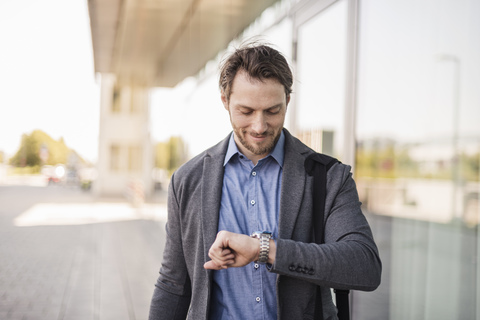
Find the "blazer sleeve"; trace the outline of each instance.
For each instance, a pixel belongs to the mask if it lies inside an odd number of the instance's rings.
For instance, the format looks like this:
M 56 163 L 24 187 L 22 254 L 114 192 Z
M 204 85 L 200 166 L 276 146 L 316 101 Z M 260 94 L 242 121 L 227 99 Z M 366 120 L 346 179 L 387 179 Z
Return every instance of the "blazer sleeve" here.
M 177 200 L 174 183 L 176 177 L 173 174 L 168 192 L 168 221 L 166 225 L 166 243 L 159 277 L 155 286 L 150 308 L 149 320 L 166 319 L 186 319 L 191 297 L 191 283 L 188 274 L 182 246 L 181 231 L 181 220 L 179 212 L 179 204 Z
M 276 259 L 271 269 L 272 272 L 310 282 L 322 286 L 339 289 L 370 291 L 374 290 L 380 285 L 381 271 L 381 263 L 377 247 L 374 241 L 370 227 L 360 208 L 361 204 L 358 195 L 355 183 L 350 172 L 350 167 L 342 164 L 336 164 L 329 170 L 327 178 L 327 192 L 325 214 L 325 244 L 310 243 L 288 239 L 277 239 L 277 248 Z M 309 227 L 304 226 L 306 230 L 312 230 L 310 220 Z M 306 213 L 305 217 L 312 213 Z

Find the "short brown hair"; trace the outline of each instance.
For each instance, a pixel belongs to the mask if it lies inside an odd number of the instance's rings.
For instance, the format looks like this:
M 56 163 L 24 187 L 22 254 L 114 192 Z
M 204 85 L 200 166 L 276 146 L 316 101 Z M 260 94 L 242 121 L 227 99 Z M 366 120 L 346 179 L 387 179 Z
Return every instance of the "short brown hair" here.
M 251 78 L 260 80 L 272 78 L 276 79 L 279 83 L 283 85 L 285 89 L 285 93 L 287 97 L 292 93 L 293 76 L 290 68 L 284 56 L 278 51 L 266 45 L 248 44 L 237 49 L 223 61 L 220 70 L 219 85 L 220 89 L 228 101 L 230 97 L 232 84 L 236 75 L 239 70 L 244 70 Z

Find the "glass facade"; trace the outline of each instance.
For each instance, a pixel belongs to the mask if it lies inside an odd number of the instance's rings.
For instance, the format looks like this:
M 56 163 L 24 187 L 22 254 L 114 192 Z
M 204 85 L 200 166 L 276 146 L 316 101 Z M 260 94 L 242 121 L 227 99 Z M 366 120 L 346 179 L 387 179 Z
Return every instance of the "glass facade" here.
M 480 93 L 478 89 L 480 70 L 480 23 L 474 15 L 480 11 L 479 1 L 359 1 L 358 79 L 355 176 L 364 210 L 372 224 L 384 265 L 383 281 L 379 290 L 371 294 L 355 294 L 354 309 L 357 319 L 369 319 L 369 309 L 378 310 L 378 319 L 478 319 L 478 250 L 480 140 Z
M 347 1 L 343 0 L 335 3 L 330 7 L 302 23 L 297 27 L 296 92 L 295 98 L 296 106 L 296 121 L 295 125 L 297 137 L 315 149 L 342 159 L 343 147 L 345 101 L 347 38 Z
M 354 0 L 294 1 L 284 0 L 267 14 L 273 22 L 266 27 L 261 18 L 242 38 L 256 35 L 279 48 L 292 63 L 296 81 L 285 127 L 315 149 L 335 156 L 352 166 L 364 212 L 371 225 L 383 262 L 382 284 L 375 292 L 351 292 L 352 319 L 480 319 L 479 235 L 480 205 L 480 51 L 480 2 L 473 0 L 416 1 L 412 0 Z M 220 102 L 216 68 L 220 58 L 207 66 L 194 85 L 184 83 L 185 92 L 178 88 L 178 101 L 185 101 L 182 115 L 187 143 L 195 146 L 192 156 L 216 142 L 230 130 L 228 116 Z M 211 128 L 204 123 L 215 123 Z

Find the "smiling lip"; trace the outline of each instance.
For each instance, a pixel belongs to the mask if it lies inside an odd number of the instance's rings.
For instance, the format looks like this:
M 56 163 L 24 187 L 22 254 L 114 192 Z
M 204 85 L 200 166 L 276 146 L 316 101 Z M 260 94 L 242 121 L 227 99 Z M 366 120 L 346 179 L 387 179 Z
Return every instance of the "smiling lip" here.
M 264 141 L 267 137 L 267 135 L 250 135 L 251 138 L 255 141 L 260 142 Z

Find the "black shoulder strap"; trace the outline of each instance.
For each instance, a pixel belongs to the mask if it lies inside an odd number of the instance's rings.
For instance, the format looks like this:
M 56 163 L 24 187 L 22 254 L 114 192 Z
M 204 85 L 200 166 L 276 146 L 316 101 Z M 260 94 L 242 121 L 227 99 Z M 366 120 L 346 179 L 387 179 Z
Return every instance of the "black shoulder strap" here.
M 320 244 L 324 242 L 324 215 L 326 192 L 326 178 L 327 172 L 335 163 L 339 162 L 337 159 L 320 153 L 313 153 L 307 157 L 304 163 L 307 174 L 314 177 L 313 194 L 313 211 L 315 214 L 313 215 L 315 236 L 315 242 Z
M 315 242 L 320 244 L 324 243 L 324 223 L 326 190 L 327 176 L 327 172 L 334 164 L 339 162 L 337 159 L 320 153 L 313 153 L 307 157 L 304 164 L 307 175 L 314 176 L 313 195 L 313 217 Z M 348 298 L 349 290 L 339 290 L 335 289 L 336 297 L 336 301 L 338 312 L 338 316 L 339 320 L 349 320 L 349 302 Z M 323 307 L 320 286 L 317 286 L 315 314 L 313 318 L 323 320 Z
M 305 168 L 307 172 L 311 177 L 313 174 L 312 170 L 316 163 L 320 163 L 321 165 L 325 166 L 327 172 L 335 163 L 340 162 L 340 161 L 335 158 L 332 157 L 324 154 L 318 153 L 312 153 L 306 158 L 305 163 Z

